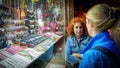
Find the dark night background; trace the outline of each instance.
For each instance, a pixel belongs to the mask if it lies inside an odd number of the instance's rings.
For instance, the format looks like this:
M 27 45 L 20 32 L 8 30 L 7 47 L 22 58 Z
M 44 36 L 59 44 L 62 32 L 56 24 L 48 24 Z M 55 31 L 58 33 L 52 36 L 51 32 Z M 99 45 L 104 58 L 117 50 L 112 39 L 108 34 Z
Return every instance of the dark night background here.
M 89 8 L 96 4 L 103 3 L 105 3 L 109 5 L 109 6 L 118 7 L 119 9 L 120 5 L 120 0 L 74 0 L 74 14 L 78 14 L 78 12 L 80 12 L 82 8 L 82 11 L 87 12 Z

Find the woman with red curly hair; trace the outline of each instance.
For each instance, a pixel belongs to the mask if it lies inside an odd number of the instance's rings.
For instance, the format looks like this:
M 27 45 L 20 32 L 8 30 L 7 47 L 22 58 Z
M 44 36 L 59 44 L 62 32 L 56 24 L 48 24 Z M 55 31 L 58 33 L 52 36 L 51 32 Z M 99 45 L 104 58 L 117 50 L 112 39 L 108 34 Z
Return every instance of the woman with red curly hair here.
M 82 57 L 82 55 L 80 53 L 81 50 L 85 47 L 87 43 L 90 39 L 91 37 L 87 35 L 87 31 L 86 28 L 85 23 L 82 18 L 76 17 L 74 18 L 72 18 L 70 23 L 67 28 L 67 32 L 69 36 L 67 39 L 66 43 L 66 47 L 65 52 L 66 50 L 65 54 L 66 52 L 66 59 L 67 63 L 69 63 L 71 68 L 78 68 L 78 64 L 79 64 Z

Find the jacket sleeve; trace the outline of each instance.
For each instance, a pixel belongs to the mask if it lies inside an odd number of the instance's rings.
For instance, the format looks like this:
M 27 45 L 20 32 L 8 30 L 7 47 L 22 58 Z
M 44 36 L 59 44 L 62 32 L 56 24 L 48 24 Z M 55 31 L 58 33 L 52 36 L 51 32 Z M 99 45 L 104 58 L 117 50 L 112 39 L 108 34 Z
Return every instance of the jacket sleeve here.
M 76 57 L 72 56 L 72 52 L 70 44 L 70 40 L 67 39 L 66 44 L 65 52 L 65 56 L 67 61 L 68 62 L 72 65 L 73 65 L 78 61 L 76 60 L 80 60 Z
M 84 55 L 82 59 L 80 65 L 79 63 L 79 68 L 104 68 L 103 65 L 103 60 L 104 62 L 103 57 L 105 57 L 104 54 L 98 51 L 94 50 L 88 50 L 88 52 L 87 50 L 85 54 L 84 52 Z
M 79 68 L 95 68 L 94 65 L 95 67 L 94 62 L 94 56 L 93 58 L 92 54 L 89 53 L 91 52 L 87 51 L 84 55 L 84 57 L 83 57 L 79 66 Z

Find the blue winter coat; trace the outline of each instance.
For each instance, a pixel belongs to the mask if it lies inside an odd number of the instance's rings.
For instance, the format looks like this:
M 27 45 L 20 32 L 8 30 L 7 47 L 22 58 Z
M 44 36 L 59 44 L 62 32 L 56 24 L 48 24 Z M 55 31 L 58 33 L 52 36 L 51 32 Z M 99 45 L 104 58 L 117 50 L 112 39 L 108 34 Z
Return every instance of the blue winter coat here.
M 99 33 L 91 39 L 87 45 L 88 46 L 84 48 L 81 52 L 83 55 L 83 57 L 81 63 L 79 64 L 79 68 L 120 68 L 120 67 L 116 67 L 118 66 L 111 60 L 109 56 L 99 51 L 91 49 L 92 48 L 96 47 L 97 46 L 101 46 L 106 48 L 112 51 L 117 57 L 120 62 L 120 51 L 115 43 L 111 38 L 108 32 L 106 31 L 103 32 L 101 32 Z

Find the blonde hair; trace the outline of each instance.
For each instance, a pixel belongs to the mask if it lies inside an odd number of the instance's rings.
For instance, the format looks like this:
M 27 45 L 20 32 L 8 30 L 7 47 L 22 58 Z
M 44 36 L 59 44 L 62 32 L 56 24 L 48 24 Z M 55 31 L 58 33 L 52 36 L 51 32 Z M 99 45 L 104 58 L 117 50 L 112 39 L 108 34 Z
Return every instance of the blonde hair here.
M 92 21 L 92 22 L 94 26 L 99 32 L 102 31 L 109 30 L 107 29 L 112 28 L 112 31 L 111 36 L 118 46 L 120 49 L 120 9 L 114 9 L 109 6 L 105 4 L 98 4 L 94 6 L 87 12 L 86 17 L 88 20 Z
M 112 17 L 111 19 L 112 11 L 112 10 L 108 5 L 104 4 L 98 4 L 94 6 L 87 12 L 86 17 L 88 19 L 93 22 L 93 24 L 98 31 L 103 31 L 107 30 L 112 27 L 114 19 Z

